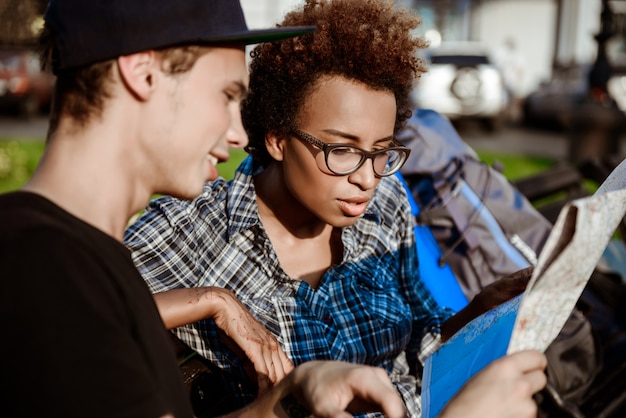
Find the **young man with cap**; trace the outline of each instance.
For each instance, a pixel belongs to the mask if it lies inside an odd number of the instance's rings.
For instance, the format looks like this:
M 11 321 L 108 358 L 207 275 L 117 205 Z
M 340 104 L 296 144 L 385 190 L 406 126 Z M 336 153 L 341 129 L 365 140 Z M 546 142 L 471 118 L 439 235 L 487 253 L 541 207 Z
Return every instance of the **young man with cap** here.
M 0 402 L 4 416 L 127 417 L 193 416 L 190 404 L 165 329 L 149 291 L 121 241 L 128 219 L 144 206 L 154 193 L 165 193 L 187 199 L 198 195 L 205 181 L 217 177 L 215 163 L 228 158 L 228 143 L 243 140 L 239 104 L 247 85 L 244 45 L 309 33 L 312 27 L 248 31 L 239 2 L 232 0 L 89 0 L 51 0 L 46 13 L 42 47 L 57 77 L 46 150 L 34 175 L 23 189 L 0 197 L 0 276 L 3 280 L 0 314 L 4 338 L 0 351 Z M 265 396 L 238 415 L 271 416 L 281 411 L 280 400 L 294 395 L 315 413 L 323 416 L 343 410 L 356 396 L 383 409 L 391 416 L 402 416 L 402 404 L 382 370 L 332 362 L 306 364 L 288 375 Z

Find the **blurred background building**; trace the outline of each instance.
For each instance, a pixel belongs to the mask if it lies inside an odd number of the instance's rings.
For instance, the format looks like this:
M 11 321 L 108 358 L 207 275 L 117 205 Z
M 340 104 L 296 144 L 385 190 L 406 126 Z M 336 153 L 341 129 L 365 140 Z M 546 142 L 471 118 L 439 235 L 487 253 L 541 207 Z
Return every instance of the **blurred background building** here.
M 492 58 L 517 56 L 518 67 L 523 68 L 523 75 L 510 93 L 523 99 L 538 92 L 568 89 L 567 95 L 589 91 L 589 77 L 593 76 L 606 84 L 608 80 L 622 109 L 626 109 L 626 48 L 624 34 L 626 30 L 626 0 L 395 0 L 399 5 L 417 9 L 423 21 L 417 35 L 427 38 L 433 47 L 453 42 L 468 41 L 482 44 Z M 0 0 L 0 49 L 32 48 L 47 2 L 46 0 Z M 263 27 L 275 24 L 289 10 L 299 4 L 299 0 L 240 0 L 250 28 Z
M 539 83 L 551 79 L 553 68 L 590 64 L 596 59 L 597 43 L 595 36 L 600 31 L 601 23 L 602 0 L 395 0 L 400 5 L 417 9 L 423 21 L 418 34 L 427 37 L 435 47 L 439 42 L 462 41 L 480 41 L 494 53 L 509 40 L 513 40 L 518 51 L 525 59 L 528 75 L 525 79 L 523 90 L 528 93 L 537 87 Z M 241 0 L 250 26 L 260 27 L 277 22 L 286 10 L 298 4 L 298 0 Z M 612 10 L 615 35 L 607 46 L 609 56 L 616 66 L 624 66 L 626 62 L 623 34 L 626 29 L 626 0 L 608 1 Z
M 550 79 L 554 67 L 587 64 L 594 62 L 597 51 L 597 42 L 594 36 L 600 31 L 602 0 L 396 0 L 397 4 L 418 9 L 423 21 L 419 34 L 430 39 L 433 44 L 440 42 L 468 40 L 483 42 L 488 48 L 495 51 L 509 40 L 513 40 L 519 53 L 524 56 L 528 66 L 528 75 L 524 87 L 525 92 L 532 91 L 540 82 Z M 31 45 L 34 39 L 33 35 L 40 26 L 40 20 L 46 4 L 46 0 L 0 0 L 0 47 Z M 286 11 L 298 4 L 299 0 L 241 0 L 250 27 L 262 27 L 276 23 Z M 623 33 L 626 28 L 626 0 L 609 1 L 613 16 L 613 25 L 617 33 L 607 45 L 607 52 L 614 65 L 622 66 L 626 60 Z

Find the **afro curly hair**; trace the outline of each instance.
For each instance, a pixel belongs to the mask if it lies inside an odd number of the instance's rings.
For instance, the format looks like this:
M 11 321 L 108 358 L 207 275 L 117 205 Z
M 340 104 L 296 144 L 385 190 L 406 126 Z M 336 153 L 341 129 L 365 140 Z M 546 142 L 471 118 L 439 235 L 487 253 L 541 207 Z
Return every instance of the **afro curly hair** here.
M 392 92 L 396 99 L 397 109 L 395 125 L 396 133 L 411 114 L 410 92 L 419 76 L 426 71 L 425 62 L 417 56 L 418 49 L 427 47 L 426 41 L 413 35 L 413 30 L 422 22 L 414 10 L 396 9 L 393 2 L 385 0 L 306 0 L 304 5 L 287 14 L 279 26 L 316 25 L 318 30 L 310 34 L 283 41 L 260 44 L 251 53 L 249 92 L 242 104 L 242 120 L 248 135 L 250 144 L 247 150 L 260 165 L 265 166 L 272 161 L 265 147 L 265 135 L 270 132 L 285 137 L 297 127 L 297 119 L 304 102 L 316 86 L 317 81 L 326 76 L 339 76 L 362 83 L 375 90 Z

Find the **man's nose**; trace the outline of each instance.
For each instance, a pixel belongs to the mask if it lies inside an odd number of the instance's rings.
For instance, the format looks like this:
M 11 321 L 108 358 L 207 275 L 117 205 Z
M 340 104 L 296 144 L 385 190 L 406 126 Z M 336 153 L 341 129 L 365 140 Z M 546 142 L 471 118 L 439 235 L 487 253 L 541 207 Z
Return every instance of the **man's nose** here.
M 248 145 L 248 138 L 242 123 L 240 110 L 238 105 L 233 111 L 231 119 L 231 125 L 227 131 L 226 136 L 227 141 L 230 148 L 239 148 L 241 149 Z

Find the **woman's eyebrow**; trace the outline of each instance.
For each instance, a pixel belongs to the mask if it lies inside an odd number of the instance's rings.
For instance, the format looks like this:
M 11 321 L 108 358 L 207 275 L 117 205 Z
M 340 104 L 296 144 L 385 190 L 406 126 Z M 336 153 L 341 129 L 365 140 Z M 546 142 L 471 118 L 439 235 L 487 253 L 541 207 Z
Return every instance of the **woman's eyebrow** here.
M 359 140 L 359 137 L 354 135 L 332 129 L 328 129 L 326 130 L 321 130 L 326 133 L 327 133 L 332 136 L 336 136 L 342 138 L 353 141 L 355 142 Z M 374 143 L 388 142 L 394 140 L 394 135 L 390 135 L 390 136 L 379 139 L 374 141 Z

